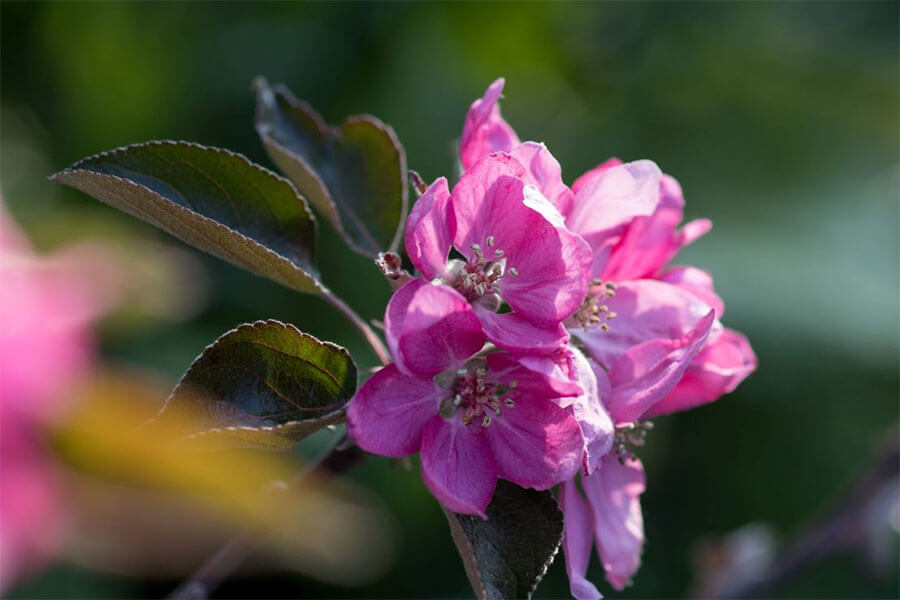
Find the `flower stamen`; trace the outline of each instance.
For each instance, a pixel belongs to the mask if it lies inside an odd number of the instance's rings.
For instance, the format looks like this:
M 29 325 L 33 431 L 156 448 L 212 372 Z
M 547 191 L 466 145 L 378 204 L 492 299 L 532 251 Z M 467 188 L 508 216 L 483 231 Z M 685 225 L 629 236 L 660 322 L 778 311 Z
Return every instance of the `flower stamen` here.
M 638 422 L 627 424 L 616 428 L 613 447 L 619 462 L 624 465 L 627 460 L 635 460 L 636 456 L 633 451 L 633 447 L 641 447 L 645 445 L 647 433 L 653 428 L 653 423 L 649 421 L 638 421 Z
M 490 426 L 494 418 L 502 416 L 503 407 L 511 409 L 516 407 L 516 402 L 507 395 L 517 386 L 517 380 L 511 380 L 505 384 L 486 381 L 487 371 L 482 365 L 473 369 L 465 369 L 457 372 L 458 376 L 452 386 L 454 395 L 447 398 L 440 405 L 440 415 L 446 419 L 451 419 L 456 413 L 461 411 L 463 424 L 467 425 L 479 418 L 482 429 Z

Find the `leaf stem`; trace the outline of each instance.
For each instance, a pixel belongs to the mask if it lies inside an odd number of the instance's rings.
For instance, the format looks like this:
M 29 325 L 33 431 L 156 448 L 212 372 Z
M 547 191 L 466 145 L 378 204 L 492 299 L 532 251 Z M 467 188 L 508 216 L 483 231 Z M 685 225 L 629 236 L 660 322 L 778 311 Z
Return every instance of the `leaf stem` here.
M 391 360 L 389 352 L 379 336 L 375 332 L 353 309 L 340 298 L 326 288 L 322 295 L 327 302 L 336 309 L 347 319 L 351 322 L 368 343 L 382 364 L 385 365 L 389 364 Z

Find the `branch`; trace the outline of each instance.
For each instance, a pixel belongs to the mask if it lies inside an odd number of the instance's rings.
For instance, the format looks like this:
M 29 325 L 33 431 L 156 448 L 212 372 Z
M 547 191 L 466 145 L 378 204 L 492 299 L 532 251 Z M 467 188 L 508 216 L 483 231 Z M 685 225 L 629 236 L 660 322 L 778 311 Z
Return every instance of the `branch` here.
M 760 568 L 752 568 L 740 559 L 741 554 L 748 555 L 746 542 L 741 553 L 739 539 L 714 541 L 704 554 L 708 558 L 700 565 L 701 573 L 690 597 L 713 599 L 768 598 L 777 587 L 806 569 L 836 554 L 857 549 L 868 550 L 875 536 L 886 533 L 891 534 L 886 513 L 895 502 L 900 481 L 900 445 L 898 438 L 898 428 L 894 426 L 889 433 L 877 457 L 866 473 L 844 492 L 834 504 L 811 523 L 777 554 Z M 884 520 L 882 532 L 872 526 L 883 516 Z M 886 505 L 885 498 L 890 500 Z
M 381 339 L 369 325 L 348 305 L 341 299 L 328 289 L 323 294 L 324 299 L 350 321 L 365 339 L 372 349 L 381 363 L 385 366 L 391 362 L 390 355 Z

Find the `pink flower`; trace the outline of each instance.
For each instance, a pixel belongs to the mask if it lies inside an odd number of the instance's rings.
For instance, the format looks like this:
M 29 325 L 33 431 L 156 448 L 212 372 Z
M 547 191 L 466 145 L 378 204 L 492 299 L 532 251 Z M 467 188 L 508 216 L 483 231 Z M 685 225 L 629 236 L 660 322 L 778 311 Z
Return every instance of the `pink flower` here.
M 389 343 L 396 362 L 380 370 L 359 389 L 348 409 L 348 429 L 362 449 L 385 456 L 404 456 L 420 451 L 422 478 L 435 496 L 452 511 L 483 516 L 499 476 L 525 487 L 545 489 L 573 476 L 581 464 L 584 443 L 577 421 L 553 399 L 581 395 L 579 386 L 530 369 L 513 355 L 497 352 L 480 355 L 484 339 L 478 319 L 468 300 L 456 289 L 416 279 L 396 291 L 389 304 L 385 319 Z
M 496 153 L 481 158 L 464 174 L 451 193 L 444 178 L 437 179 L 414 205 L 406 227 L 406 249 L 413 263 L 428 280 L 437 279 L 454 289 L 471 304 L 480 321 L 485 335 L 499 347 L 516 352 L 551 352 L 569 337 L 561 322 L 579 307 L 587 290 L 591 260 L 590 249 L 584 241 L 566 228 L 558 211 L 539 191 L 525 167 L 512 154 Z M 504 301 L 513 311 L 501 314 L 495 312 Z M 464 260 L 448 260 L 452 248 L 460 253 Z
M 0 280 L 4 281 L 0 307 L 0 468 L 4 480 L 0 493 L 0 590 L 6 590 L 12 582 L 36 570 L 52 557 L 60 542 L 63 504 L 56 466 L 43 444 L 42 429 L 66 410 L 62 402 L 65 393 L 91 366 L 94 354 L 90 325 L 107 303 L 98 295 L 105 287 L 85 278 L 86 271 L 97 274 L 85 261 L 88 257 L 99 258 L 93 251 L 72 250 L 47 258 L 38 257 L 32 250 L 26 238 L 0 204 Z
M 644 537 L 639 499 L 644 487 L 643 467 L 629 452 L 628 443 L 638 441 L 646 430 L 639 420 L 711 402 L 735 388 L 756 366 L 756 358 L 745 337 L 720 325 L 724 307 L 707 273 L 692 267 L 665 268 L 681 248 L 706 233 L 712 227 L 708 220 L 692 221 L 680 228 L 684 203 L 679 184 L 648 160 L 625 164 L 613 158 L 578 178 L 569 189 L 562 181 L 560 165 L 543 145 L 530 142 L 521 143 L 495 107 L 504 83 L 499 79 L 473 107 L 465 125 L 477 122 L 479 135 L 464 135 L 461 150 L 464 166 L 473 163 L 480 151 L 506 151 L 528 170 L 524 179 L 539 190 L 560 212 L 568 229 L 584 238 L 592 250 L 591 289 L 578 310 L 565 323 L 585 348 L 596 378 L 599 401 L 617 428 L 613 453 L 598 444 L 593 453 L 586 447 L 581 495 L 573 479 L 562 486 L 560 499 L 567 520 L 563 547 L 573 595 L 581 600 L 601 597 L 595 586 L 585 579 L 591 547 L 595 541 L 610 584 L 620 590 L 638 567 Z M 477 120 L 471 113 L 478 107 Z
M 580 235 L 590 246 L 592 253 L 591 277 L 604 283 L 592 286 L 589 295 L 567 323 L 571 332 L 581 338 L 591 351 L 592 358 L 608 369 L 632 346 L 653 340 L 679 340 L 712 308 L 721 319 L 725 307 L 713 289 L 710 275 L 693 267 L 664 268 L 681 248 L 708 232 L 712 224 L 706 219 L 694 220 L 677 229 L 683 218 L 684 199 L 676 179 L 663 174 L 650 160 L 624 164 L 612 158 L 578 178 L 570 189 L 562 182 L 560 165 L 543 145 L 532 142 L 519 143 L 513 129 L 501 118 L 497 104 L 505 81 L 499 79 L 490 86 L 483 98 L 475 102 L 467 117 L 461 147 L 464 165 L 471 164 L 484 149 L 507 152 L 526 168 L 525 181 L 534 186 L 557 208 L 569 230 Z M 655 416 L 708 403 L 731 391 L 756 367 L 756 358 L 745 337 L 715 321 L 703 350 L 694 357 L 681 383 L 648 414 Z M 610 297 L 613 287 L 624 288 L 623 297 Z M 657 281 L 657 285 L 631 284 L 645 280 Z M 607 324 L 601 323 L 615 316 L 616 320 Z M 635 301 L 635 294 L 648 295 Z M 479 140 L 492 139 L 489 146 Z M 603 331 L 612 325 L 616 331 Z

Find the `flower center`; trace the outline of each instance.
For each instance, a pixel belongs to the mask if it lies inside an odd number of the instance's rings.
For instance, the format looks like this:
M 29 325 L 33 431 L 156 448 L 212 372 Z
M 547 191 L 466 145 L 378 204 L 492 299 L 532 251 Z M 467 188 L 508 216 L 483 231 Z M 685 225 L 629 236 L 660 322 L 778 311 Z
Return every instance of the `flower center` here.
M 485 378 L 487 373 L 485 367 L 479 366 L 472 373 L 468 370 L 461 370 L 452 385 L 453 395 L 445 399 L 442 403 L 440 409 L 441 416 L 448 419 L 458 412 L 461 412 L 463 425 L 467 425 L 474 420 L 480 423 L 483 428 L 489 427 L 493 418 L 501 416 L 503 408 L 511 409 L 516 406 L 515 401 L 508 394 L 517 387 L 517 380 L 512 380 L 506 385 L 499 383 L 487 382 Z
M 493 236 L 487 236 L 486 241 L 487 251 L 476 243 L 471 244 L 472 257 L 459 268 L 453 286 L 471 302 L 488 295 L 499 293 L 499 282 L 506 272 L 515 277 L 518 273 L 514 267 L 507 268 L 507 260 L 502 249 L 494 248 L 495 240 Z
M 637 459 L 632 448 L 644 446 L 646 435 L 653 427 L 653 423 L 649 421 L 638 421 L 638 422 L 627 424 L 616 428 L 613 447 L 616 453 L 619 463 L 623 464 L 630 459 Z
M 571 318 L 575 325 L 580 326 L 586 330 L 599 323 L 600 329 L 605 332 L 609 330 L 609 325 L 605 322 L 617 317 L 616 313 L 609 310 L 607 305 L 600 302 L 615 295 L 615 285 L 609 281 L 605 283 L 601 280 L 593 280 L 588 294 Z

